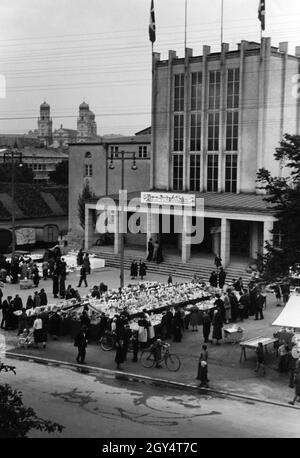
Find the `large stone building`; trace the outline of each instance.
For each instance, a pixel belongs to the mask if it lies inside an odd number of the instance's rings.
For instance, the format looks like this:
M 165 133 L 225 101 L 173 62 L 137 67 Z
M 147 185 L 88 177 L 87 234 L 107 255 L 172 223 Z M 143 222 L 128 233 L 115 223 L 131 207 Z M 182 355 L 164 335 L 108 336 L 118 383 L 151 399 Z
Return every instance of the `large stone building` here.
M 228 44 L 223 42 L 221 52 L 211 53 L 210 46 L 203 46 L 203 55 L 193 56 L 192 49 L 186 49 L 185 58 L 178 58 L 175 51 L 169 51 L 168 60 L 160 60 L 159 53 L 154 53 L 152 108 L 151 171 L 148 201 L 161 201 L 157 213 L 161 215 L 171 212 L 169 233 L 163 234 L 161 217 L 144 209 L 147 222 L 144 245 L 150 236 L 159 235 L 165 249 L 179 250 L 183 263 L 203 252 L 220 254 L 225 266 L 236 256 L 254 260 L 264 249 L 265 242 L 273 240 L 271 232 L 276 220 L 256 187 L 256 173 L 263 166 L 277 176 L 285 172 L 274 159 L 273 154 L 284 133 L 297 134 L 300 127 L 300 111 L 299 98 L 295 97 L 294 76 L 299 74 L 300 47 L 296 48 L 295 55 L 288 54 L 288 43 L 280 43 L 278 47 L 271 46 L 271 38 L 263 38 L 261 43 L 242 41 L 235 50 L 230 50 Z M 188 236 L 192 225 L 204 216 L 204 235 L 201 243 L 190 243 Z M 180 218 L 180 231 L 175 230 L 175 202 L 176 198 L 187 204 L 187 212 Z M 95 204 L 90 203 L 87 207 L 86 246 L 88 249 L 93 241 L 90 216 L 96 209 Z M 202 199 L 204 210 L 192 208 L 198 199 Z M 118 251 L 118 236 L 115 240 L 115 251 Z M 129 197 L 138 197 L 139 193 L 134 193 Z M 144 190 L 148 190 L 145 182 Z

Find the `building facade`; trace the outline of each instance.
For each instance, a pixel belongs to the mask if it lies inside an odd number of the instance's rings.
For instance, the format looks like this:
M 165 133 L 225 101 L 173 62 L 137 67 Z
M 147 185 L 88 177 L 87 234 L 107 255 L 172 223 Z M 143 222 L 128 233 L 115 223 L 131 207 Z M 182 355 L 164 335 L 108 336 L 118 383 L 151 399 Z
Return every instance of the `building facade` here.
M 32 169 L 34 176 L 34 182 L 37 184 L 47 184 L 49 181 L 49 174 L 56 169 L 56 166 L 60 163 L 64 161 L 68 161 L 68 155 L 60 151 L 49 148 L 45 148 L 25 147 L 23 148 L 18 148 L 18 152 L 22 153 L 22 162 Z M 5 149 L 0 151 L 0 163 L 4 162 Z
M 299 99 L 295 94 L 295 75 L 299 75 L 300 47 L 296 48 L 295 55 L 288 54 L 288 43 L 280 43 L 278 47 L 271 46 L 271 38 L 263 38 L 261 43 L 242 41 L 235 50 L 230 50 L 228 44 L 223 42 L 221 52 L 211 53 L 210 46 L 204 46 L 202 56 L 193 56 L 192 49 L 186 49 L 185 58 L 178 58 L 175 51 L 169 51 L 168 60 L 161 60 L 158 53 L 153 54 L 152 115 L 151 142 L 152 147 L 150 181 L 151 199 L 155 200 L 155 195 L 162 196 L 157 217 L 146 210 L 146 238 L 159 236 L 165 249 L 177 249 L 184 263 L 201 252 L 220 255 L 226 267 L 234 258 L 255 259 L 263 252 L 265 243 L 272 240 L 272 232 L 276 220 L 256 186 L 256 174 L 259 169 L 266 168 L 274 175 L 285 174 L 285 170 L 273 155 L 284 133 L 298 134 L 300 125 L 300 110 Z M 176 200 L 175 194 L 192 196 L 203 203 L 203 211 L 188 211 L 181 218 L 181 231 L 174 230 L 175 207 L 163 193 L 168 193 Z M 190 243 L 187 235 L 200 217 L 203 222 L 203 240 L 199 243 Z M 161 217 L 171 212 L 169 233 L 163 234 Z M 87 246 L 90 246 L 90 233 L 86 228 Z M 93 208 L 91 204 L 87 210 L 87 219 Z
M 84 231 L 80 223 L 78 212 L 78 199 L 86 185 L 95 201 L 94 210 L 94 216 L 96 213 L 96 207 L 99 198 L 118 193 L 121 186 L 121 152 L 124 151 L 127 158 L 124 162 L 124 188 L 130 192 L 149 189 L 150 181 L 150 160 L 151 156 L 150 139 L 150 134 L 127 137 L 105 137 L 101 141 L 94 143 L 84 143 L 78 142 L 70 145 L 69 152 L 69 245 L 77 245 L 82 246 L 84 235 Z M 92 246 L 99 237 L 94 226 L 92 229 L 92 238 L 88 243 Z M 134 156 L 137 170 L 132 170 L 133 158 Z M 112 161 L 114 165 L 113 170 L 109 167 Z
M 61 125 L 59 129 L 55 129 L 53 133 L 53 142 L 51 146 L 54 148 L 68 148 L 69 143 L 71 143 L 76 142 L 77 136 L 77 131 L 73 129 L 64 128 L 62 124 Z

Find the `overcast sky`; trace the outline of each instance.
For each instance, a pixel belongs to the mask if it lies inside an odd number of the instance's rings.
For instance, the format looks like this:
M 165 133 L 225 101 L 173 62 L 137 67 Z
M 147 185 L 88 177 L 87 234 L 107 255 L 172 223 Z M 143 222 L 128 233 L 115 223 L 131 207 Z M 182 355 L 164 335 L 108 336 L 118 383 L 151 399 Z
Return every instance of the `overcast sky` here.
M 150 0 L 1 0 L 0 11 L 1 22 L 0 33 L 0 75 L 6 79 L 6 98 L 0 98 L 0 133 L 22 133 L 37 127 L 36 119 L 39 114 L 39 105 L 45 99 L 51 106 L 54 128 L 62 124 L 66 127 L 75 129 L 79 103 L 85 100 L 96 115 L 99 134 L 121 133 L 130 135 L 150 125 L 151 77 L 151 47 L 148 35 Z M 194 55 L 199 55 L 204 44 L 211 45 L 214 51 L 220 50 L 220 10 L 221 0 L 188 0 L 188 16 L 187 45 L 194 49 Z M 185 0 L 154 0 L 157 32 L 154 50 L 161 53 L 161 59 L 167 58 L 167 49 L 175 49 L 179 57 L 183 55 L 184 43 L 184 22 Z M 289 41 L 289 52 L 293 55 L 295 46 L 300 44 L 300 0 L 266 0 L 266 28 L 264 36 L 271 36 L 273 46 L 282 41 Z M 242 40 L 259 40 L 260 26 L 257 18 L 258 0 L 224 0 L 224 41 L 233 47 Z M 26 118 L 6 120 L 2 118 Z

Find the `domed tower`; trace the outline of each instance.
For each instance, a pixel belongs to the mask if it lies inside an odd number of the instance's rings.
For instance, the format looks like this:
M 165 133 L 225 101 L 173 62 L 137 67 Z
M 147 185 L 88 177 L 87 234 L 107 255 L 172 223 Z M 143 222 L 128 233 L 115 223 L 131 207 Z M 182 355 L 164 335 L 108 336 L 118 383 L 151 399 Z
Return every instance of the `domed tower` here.
M 47 146 L 51 144 L 52 142 L 52 130 L 53 126 L 52 123 L 52 119 L 50 116 L 50 106 L 48 103 L 44 102 L 40 105 L 40 116 L 38 119 L 38 126 L 39 138 L 44 145 Z
M 85 101 L 79 105 L 79 116 L 77 122 L 77 131 L 78 141 L 83 142 L 93 140 L 97 135 L 97 126 L 95 120 L 95 116 L 93 112 L 89 110 L 89 105 Z

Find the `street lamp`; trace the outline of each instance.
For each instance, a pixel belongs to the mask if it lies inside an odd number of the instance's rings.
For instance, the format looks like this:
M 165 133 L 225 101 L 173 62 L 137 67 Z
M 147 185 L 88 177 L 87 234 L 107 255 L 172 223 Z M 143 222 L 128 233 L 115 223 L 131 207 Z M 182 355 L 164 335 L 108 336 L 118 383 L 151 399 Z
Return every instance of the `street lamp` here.
M 4 153 L 4 163 L 11 164 L 11 182 L 12 204 L 12 254 L 11 256 L 13 260 L 15 252 L 16 245 L 15 224 L 15 163 L 19 167 L 23 167 L 22 156 L 22 152 L 17 151 L 17 145 L 15 144 L 14 148 L 9 147 L 8 151 Z
M 114 160 L 120 160 L 122 165 L 121 172 L 121 190 L 124 191 L 124 162 L 127 160 L 131 160 L 133 161 L 131 169 L 135 171 L 138 169 L 136 162 L 136 152 L 128 152 L 122 151 L 117 154 L 121 154 L 121 157 L 113 157 L 113 153 L 111 153 L 109 168 L 111 170 L 115 170 Z M 120 216 L 120 226 L 119 224 L 121 234 L 120 241 L 120 288 L 123 288 L 124 284 L 124 203 L 121 197 Z

